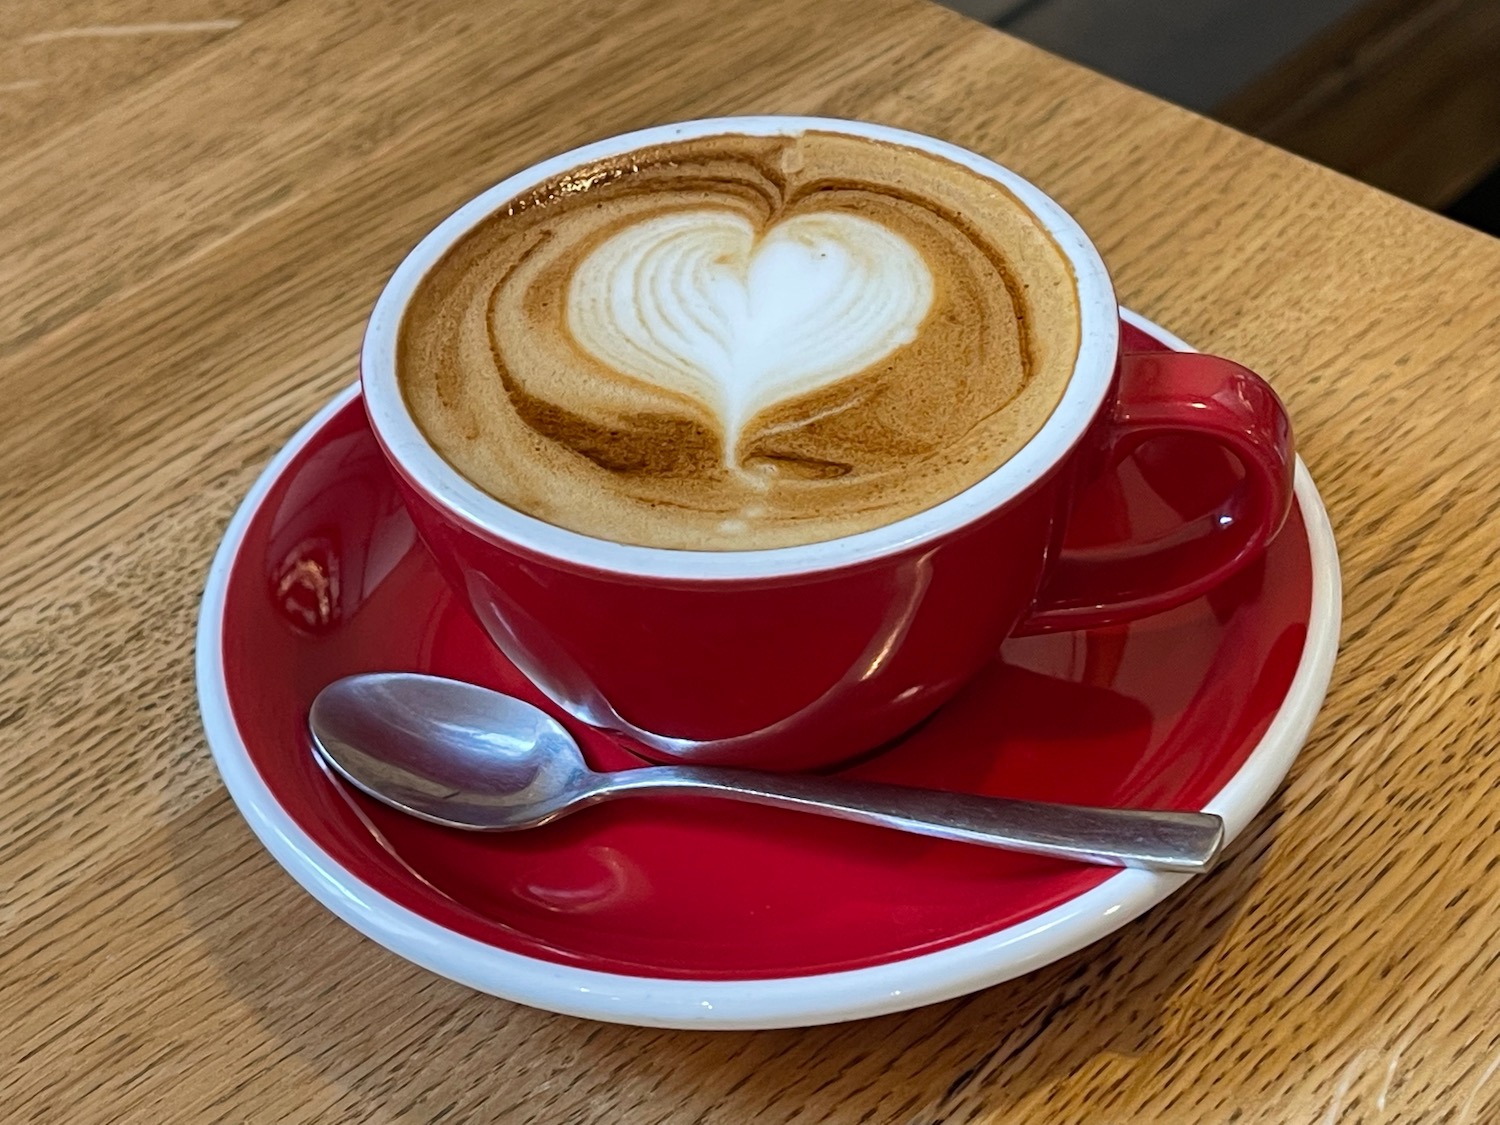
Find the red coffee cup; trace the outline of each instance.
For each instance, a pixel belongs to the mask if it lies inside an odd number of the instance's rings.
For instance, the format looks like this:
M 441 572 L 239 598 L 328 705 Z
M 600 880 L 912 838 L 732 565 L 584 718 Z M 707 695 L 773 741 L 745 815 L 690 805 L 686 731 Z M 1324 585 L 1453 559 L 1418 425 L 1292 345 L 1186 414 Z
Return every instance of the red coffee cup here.
M 767 116 L 696 121 L 630 133 L 564 153 L 512 176 L 459 209 L 426 237 L 398 267 L 374 308 L 362 350 L 362 381 L 367 411 L 417 528 L 444 575 L 503 653 L 561 707 L 584 722 L 628 735 L 643 755 L 661 761 L 799 769 L 836 764 L 901 734 L 953 695 L 1013 634 L 1106 625 L 1166 610 L 1205 593 L 1257 557 L 1277 533 L 1291 503 L 1294 454 L 1289 420 L 1274 392 L 1255 374 L 1225 358 L 1167 352 L 1121 356 L 1118 306 L 1102 259 L 1078 225 L 1038 188 L 991 161 L 945 142 L 885 126 L 829 119 Z M 423 275 L 469 230 L 528 187 L 575 167 L 666 141 L 720 134 L 784 135 L 811 129 L 846 133 L 933 152 L 993 179 L 1029 208 L 1068 257 L 1078 283 L 1081 341 L 1074 369 L 1055 413 L 1020 451 L 971 488 L 920 513 L 859 534 L 801 546 L 747 551 L 687 551 L 627 545 L 582 535 L 525 515 L 482 492 L 437 454 L 410 416 L 396 376 L 397 335 L 408 303 Z M 1083 485 L 1153 439 L 1185 435 L 1218 444 L 1241 466 L 1239 485 L 1217 510 L 1153 541 L 1084 552 L 1062 549 L 1070 509 Z M 1162 458 L 1185 444 L 1162 442 Z

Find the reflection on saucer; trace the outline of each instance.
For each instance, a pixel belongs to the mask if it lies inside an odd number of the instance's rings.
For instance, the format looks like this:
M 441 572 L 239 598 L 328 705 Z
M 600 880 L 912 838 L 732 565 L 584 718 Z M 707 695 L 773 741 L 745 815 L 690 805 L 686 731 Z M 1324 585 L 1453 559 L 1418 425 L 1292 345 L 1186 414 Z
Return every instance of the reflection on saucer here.
M 553 865 L 529 878 L 522 872 L 511 886 L 519 898 L 554 912 L 577 914 L 594 913 L 631 899 L 640 900 L 648 897 L 649 891 L 645 878 L 629 857 L 616 848 L 603 845 L 588 845 L 571 855 L 566 865 Z

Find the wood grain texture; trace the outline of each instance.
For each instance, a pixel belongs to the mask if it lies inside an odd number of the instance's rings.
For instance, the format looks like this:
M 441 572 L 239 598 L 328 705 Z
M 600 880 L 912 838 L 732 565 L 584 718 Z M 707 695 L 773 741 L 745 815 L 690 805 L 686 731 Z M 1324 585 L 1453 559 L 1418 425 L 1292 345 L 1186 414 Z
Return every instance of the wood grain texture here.
M 274 7 L 281 0 L 71 0 L 65 5 L 46 0 L 8 0 L 0 9 L 0 151 L 11 156 L 26 139 L 82 118 L 107 99 L 120 96 L 132 84 L 153 79 L 189 59 L 216 37 L 237 29 L 244 21 Z
M 59 102 L 4 117 L 0 201 L 0 801 L 0 1117 L 9 1122 L 943 1122 L 1489 1122 L 1500 1119 L 1500 757 L 1494 734 L 1500 682 L 1499 244 L 933 7 L 897 0 L 773 0 L 738 7 L 665 0 L 398 3 L 393 0 L 71 2 L 7 7 L 6 82 L 32 33 L 71 27 L 238 19 L 232 29 L 42 40 L 64 80 Z M 1325 713 L 1282 793 L 1236 845 L 1228 866 L 1103 942 L 1026 978 L 915 1012 L 831 1028 L 733 1035 L 643 1031 L 556 1017 L 473 994 L 392 957 L 322 912 L 257 845 L 218 785 L 196 717 L 190 664 L 194 613 L 212 548 L 259 467 L 313 410 L 354 377 L 362 318 L 403 251 L 455 204 L 532 159 L 591 137 L 673 118 L 755 109 L 853 115 L 932 132 L 998 158 L 1040 183 L 1078 216 L 1111 262 L 1122 299 L 1197 343 L 1256 366 L 1286 398 L 1341 541 L 1347 590 L 1344 646 Z

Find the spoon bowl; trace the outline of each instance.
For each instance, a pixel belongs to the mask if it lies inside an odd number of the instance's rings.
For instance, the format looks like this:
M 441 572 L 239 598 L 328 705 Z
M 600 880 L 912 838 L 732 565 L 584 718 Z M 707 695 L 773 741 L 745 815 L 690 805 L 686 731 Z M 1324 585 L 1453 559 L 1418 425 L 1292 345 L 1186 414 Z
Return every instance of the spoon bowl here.
M 591 772 L 572 736 L 555 719 L 523 700 L 452 679 L 404 674 L 369 674 L 341 679 L 318 694 L 310 711 L 310 726 L 321 757 L 348 782 L 374 798 L 424 820 L 454 828 L 497 831 L 533 827 L 554 819 L 590 792 Z

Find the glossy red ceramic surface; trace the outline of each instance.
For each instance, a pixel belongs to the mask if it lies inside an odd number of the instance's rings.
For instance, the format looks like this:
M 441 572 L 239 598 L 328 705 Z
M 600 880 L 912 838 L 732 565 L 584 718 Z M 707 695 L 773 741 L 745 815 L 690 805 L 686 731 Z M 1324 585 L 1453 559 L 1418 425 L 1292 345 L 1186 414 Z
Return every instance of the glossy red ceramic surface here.
M 1050 479 L 997 516 L 956 531 L 941 541 L 853 567 L 791 577 L 721 581 L 672 580 L 604 572 L 540 559 L 477 535 L 401 483 L 408 508 L 452 589 L 466 592 L 471 609 L 506 657 L 573 713 L 603 728 L 640 734 L 642 753 L 660 760 L 787 769 L 814 768 L 848 760 L 913 726 L 954 694 L 977 670 L 1026 611 L 1040 582 L 1059 484 Z
M 1074 455 L 1093 459 L 1081 474 L 1090 482 L 1133 454 L 1159 496 L 1178 516 L 1144 539 L 1126 537 L 1103 543 L 1068 543 L 1048 567 L 1040 597 L 1017 631 L 1028 634 L 1115 624 L 1170 609 L 1215 588 L 1261 552 L 1279 530 L 1290 509 L 1296 456 L 1289 419 L 1277 396 L 1261 378 L 1235 362 L 1211 355 L 1155 350 L 1133 327 L 1125 326 L 1116 397 L 1098 425 L 1095 446 Z M 1230 458 L 1203 455 L 1205 443 L 1228 451 Z M 1094 535 L 1087 522 L 1069 533 L 1079 538 Z M 1200 498 L 1211 495 L 1215 502 L 1205 505 Z
M 701 798 L 650 798 L 597 807 L 543 829 L 503 837 L 467 834 L 420 823 L 355 795 L 320 771 L 310 750 L 304 716 L 316 691 L 336 677 L 364 670 L 416 670 L 474 680 L 543 704 L 542 696 L 502 657 L 451 593 L 417 538 L 357 399 L 333 417 L 299 454 L 254 515 L 230 573 L 221 634 L 232 719 L 258 772 L 291 818 L 356 880 L 453 932 L 546 961 L 637 976 L 722 980 L 793 976 L 883 964 L 958 944 L 1029 918 L 1111 878 L 1108 870 L 917 838 L 867 827 Z M 1189 605 L 1129 625 L 1011 640 L 957 696 L 915 731 L 847 772 L 901 783 L 1083 803 L 1196 808 L 1218 791 L 1246 759 L 1282 702 L 1304 646 L 1313 574 L 1301 515 L 1296 510 L 1264 559 Z M 1170 462 L 1192 453 L 1195 471 L 1163 473 L 1158 446 L 1145 447 L 1080 495 L 1069 546 L 1108 552 L 1111 544 L 1143 541 L 1220 510 L 1242 474 L 1219 447 L 1185 440 Z M 565 719 L 597 766 L 622 769 L 636 761 L 627 743 Z M 1146 347 L 1150 340 L 1127 327 L 1127 344 Z
M 1124 348 L 1111 398 L 1080 440 L 1025 489 L 963 523 L 894 551 L 836 567 L 774 569 L 760 576 L 729 579 L 624 572 L 530 549 L 425 491 L 400 457 L 387 450 L 403 500 L 444 576 L 506 658 L 574 717 L 633 738 L 641 753 L 658 760 L 787 769 L 821 768 L 842 763 L 906 731 L 954 696 L 1018 624 L 1025 633 L 1098 626 L 1158 612 L 1216 586 L 1260 551 L 1281 525 L 1291 503 L 1294 456 L 1286 413 L 1270 388 L 1251 372 L 1225 359 Z M 1215 506 L 1184 512 L 1149 538 L 1086 548 L 1067 545 L 1051 568 L 1048 560 L 1065 536 L 1092 535 L 1087 525 L 1073 533 L 1068 516 L 1078 488 L 1139 448 L 1168 480 L 1197 479 L 1207 463 L 1224 479 Z

